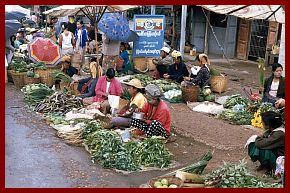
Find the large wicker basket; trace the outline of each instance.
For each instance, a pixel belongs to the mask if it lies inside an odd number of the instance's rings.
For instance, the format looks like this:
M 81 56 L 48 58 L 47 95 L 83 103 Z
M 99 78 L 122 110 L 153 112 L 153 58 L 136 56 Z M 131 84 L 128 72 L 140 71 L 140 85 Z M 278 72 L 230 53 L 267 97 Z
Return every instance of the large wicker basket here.
M 148 65 L 148 61 L 147 58 L 134 58 L 133 62 L 134 64 L 134 69 L 140 72 L 144 73 L 148 71 L 149 69 Z
M 8 82 L 13 82 L 12 74 L 13 70 L 7 70 Z
M 163 176 L 162 178 L 162 176 L 160 177 L 152 178 L 152 179 L 147 182 L 149 183 L 147 183 L 150 188 L 154 188 L 154 183 L 157 181 L 162 181 L 160 180 L 165 179 L 167 180 L 169 185 L 173 184 L 177 185 L 178 188 L 181 188 L 183 185 L 183 183 L 181 179 L 176 177 L 167 177 Z
M 147 58 L 148 66 L 148 70 L 151 71 L 155 71 L 156 69 L 156 65 L 151 61 L 155 58 Z
M 38 74 L 39 74 L 41 82 L 42 83 L 48 85 L 46 86 L 51 86 L 55 83 L 54 82 L 52 75 L 51 75 L 53 71 L 59 69 L 58 67 L 54 67 L 52 68 L 48 68 L 47 70 L 43 70 L 39 69 L 35 70 L 35 73 Z
M 40 76 L 39 78 L 35 78 L 26 76 L 24 76 L 24 81 L 25 85 L 32 84 L 36 84 L 40 83 Z
M 181 87 L 182 93 L 182 97 L 185 102 L 196 102 L 198 97 L 200 93 L 200 90 L 199 86 L 194 85 L 192 86 L 185 86 L 187 87 L 183 86 Z
M 26 73 L 24 72 L 19 73 L 19 72 L 12 71 L 12 78 L 15 86 L 19 88 L 21 88 L 25 85 L 24 82 L 24 76 L 26 76 Z
M 226 75 L 222 75 L 220 76 L 211 76 L 210 81 L 211 89 L 213 92 L 217 92 L 217 93 L 221 94 L 221 93 L 226 91 L 228 83 L 228 79 Z

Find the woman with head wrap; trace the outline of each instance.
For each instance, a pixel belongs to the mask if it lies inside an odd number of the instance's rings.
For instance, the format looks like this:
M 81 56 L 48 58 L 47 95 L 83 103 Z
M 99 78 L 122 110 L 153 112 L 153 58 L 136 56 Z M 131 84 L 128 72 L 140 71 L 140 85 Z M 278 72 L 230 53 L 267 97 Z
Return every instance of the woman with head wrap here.
M 261 165 L 256 169 L 259 170 L 266 169 L 267 171 L 271 171 L 275 169 L 277 156 L 284 156 L 285 146 L 285 130 L 282 126 L 283 122 L 280 114 L 272 111 L 262 113 L 262 121 L 265 131 L 264 135 L 260 136 L 255 135 L 248 139 L 247 143 L 248 147 L 248 154 L 253 162 L 259 161 Z
M 78 82 L 78 90 L 80 94 L 79 97 L 84 98 L 92 97 L 95 96 L 95 88 L 99 77 L 101 77 L 102 73 L 102 69 L 100 65 L 96 65 L 98 64 L 93 59 L 90 64 L 90 69 L 91 77 L 90 77 L 76 81 L 72 82 Z M 97 72 L 97 66 L 98 66 L 98 75 Z
M 197 73 L 196 77 L 185 77 L 184 80 L 189 81 L 197 85 L 199 85 L 200 88 L 202 88 L 208 84 L 210 79 L 210 71 L 208 65 L 210 65 L 210 63 L 207 55 L 205 54 L 199 54 L 196 58 L 196 59 L 198 62 L 200 69 Z
M 188 76 L 189 74 L 189 73 L 184 63 L 183 64 L 181 53 L 178 51 L 174 50 L 171 55 L 172 55 L 173 61 L 174 62 L 173 64 L 169 66 L 168 73 L 166 73 L 162 76 L 166 79 L 171 79 L 176 81 L 177 82 L 181 83 L 183 80 L 184 76 Z
M 157 85 L 151 84 L 150 84 L 145 87 L 145 98 L 148 100 L 140 111 L 144 113 L 144 120 L 136 119 L 137 118 L 132 118 L 132 119 L 129 126 L 134 127 L 142 131 L 146 134 L 147 137 L 156 136 L 161 136 L 166 138 L 170 136 L 170 121 L 171 121 L 169 108 L 168 107 L 164 101 L 159 98 L 163 95 L 160 89 Z
M 71 65 L 71 58 L 70 56 L 66 56 L 66 55 L 62 57 L 62 61 L 61 65 L 62 63 L 61 71 L 62 71 L 66 74 L 71 77 L 75 74 L 78 74 L 78 70 L 72 66 Z

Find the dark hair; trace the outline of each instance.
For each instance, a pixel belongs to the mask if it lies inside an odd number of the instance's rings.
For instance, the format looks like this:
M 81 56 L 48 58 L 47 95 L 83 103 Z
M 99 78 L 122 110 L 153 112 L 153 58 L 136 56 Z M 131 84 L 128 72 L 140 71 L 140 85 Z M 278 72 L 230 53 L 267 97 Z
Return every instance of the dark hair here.
M 272 72 L 275 72 L 277 68 L 281 67 L 283 71 L 283 66 L 279 63 L 273 63 L 272 66 Z
M 173 23 L 170 23 L 170 27 L 173 26 Z
M 125 48 L 125 43 L 123 42 L 121 42 L 120 46 L 124 46 Z
M 281 115 L 273 111 L 267 111 L 269 112 L 265 112 L 261 114 L 262 120 L 266 126 L 268 126 L 274 129 L 278 128 L 279 127 L 283 124 Z
M 68 24 L 67 23 L 63 23 L 64 29 L 68 29 Z
M 76 21 L 78 22 L 82 25 L 83 25 L 83 21 L 81 20 Z
M 97 57 L 92 57 L 94 58 L 91 58 L 90 62 L 97 62 Z
M 109 68 L 106 73 L 107 78 L 111 79 L 115 77 L 115 70 L 113 68 Z

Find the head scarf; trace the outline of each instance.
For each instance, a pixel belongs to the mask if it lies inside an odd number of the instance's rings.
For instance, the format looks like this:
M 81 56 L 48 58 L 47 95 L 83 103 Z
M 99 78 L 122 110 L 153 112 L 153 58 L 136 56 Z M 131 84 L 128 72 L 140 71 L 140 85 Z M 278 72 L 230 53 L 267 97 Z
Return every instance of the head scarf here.
M 92 78 L 100 77 L 102 74 L 102 70 L 98 64 L 98 77 L 97 74 L 97 67 L 96 69 L 97 65 L 97 62 L 91 62 L 90 65 L 90 71 L 92 75 Z
M 145 89 L 145 95 L 146 95 L 155 99 L 159 98 L 163 95 L 161 90 L 160 90 L 159 86 L 152 84 L 150 84 L 146 86 Z

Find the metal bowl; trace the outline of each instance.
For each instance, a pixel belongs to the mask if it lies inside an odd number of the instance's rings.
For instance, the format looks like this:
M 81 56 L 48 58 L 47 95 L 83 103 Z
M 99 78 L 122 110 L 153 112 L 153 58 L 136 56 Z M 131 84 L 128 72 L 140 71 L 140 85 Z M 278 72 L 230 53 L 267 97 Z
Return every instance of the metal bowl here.
M 143 120 L 144 118 L 144 113 L 142 112 L 134 112 L 132 118 L 139 119 L 139 120 Z

